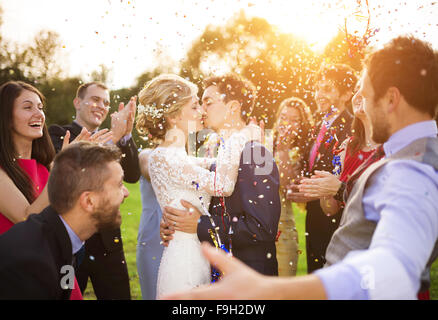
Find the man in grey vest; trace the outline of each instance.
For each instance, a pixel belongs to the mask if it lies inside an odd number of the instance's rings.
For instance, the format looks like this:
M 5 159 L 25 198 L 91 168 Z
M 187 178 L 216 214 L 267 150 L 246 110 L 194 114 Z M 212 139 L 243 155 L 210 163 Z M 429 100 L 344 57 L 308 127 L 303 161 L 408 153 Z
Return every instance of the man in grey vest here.
M 422 273 L 433 260 L 438 234 L 438 131 L 434 118 L 438 104 L 438 57 L 429 44 L 412 37 L 399 37 L 394 39 L 382 49 L 375 52 L 366 60 L 360 88 L 357 94 L 362 98 L 365 111 L 373 127 L 373 141 L 383 144 L 384 158 L 368 167 L 360 176 L 351 190 L 339 229 L 335 232 L 326 253 L 327 266 L 308 276 L 283 279 L 264 277 L 247 269 L 238 262 L 208 248 L 203 249 L 208 259 L 226 274 L 220 284 L 165 298 L 191 299 L 203 298 L 214 299 L 222 297 L 244 299 L 415 299 L 420 288 Z

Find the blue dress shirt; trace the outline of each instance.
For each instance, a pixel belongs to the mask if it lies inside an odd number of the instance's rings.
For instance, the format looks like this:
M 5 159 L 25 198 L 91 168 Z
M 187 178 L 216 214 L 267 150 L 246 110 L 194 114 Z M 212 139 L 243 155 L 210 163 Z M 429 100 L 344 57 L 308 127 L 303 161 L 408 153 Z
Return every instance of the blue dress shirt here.
M 70 239 L 72 244 L 72 251 L 73 255 L 75 254 L 81 249 L 85 242 L 81 241 L 79 237 L 76 234 L 66 222 L 62 217 L 63 216 L 59 215 L 60 218 L 66 228 Z
M 322 280 L 328 299 L 416 299 L 420 284 L 421 273 L 424 270 L 438 237 L 438 173 L 432 166 L 411 160 L 394 160 L 389 162 L 376 172 L 376 182 L 365 189 L 362 201 L 365 217 L 378 223 L 368 250 L 350 252 L 343 261 L 324 269 L 318 270 L 315 274 Z M 437 137 L 438 130 L 435 121 L 424 121 L 407 126 L 393 134 L 383 146 L 386 158 L 399 151 L 417 139 L 428 137 Z

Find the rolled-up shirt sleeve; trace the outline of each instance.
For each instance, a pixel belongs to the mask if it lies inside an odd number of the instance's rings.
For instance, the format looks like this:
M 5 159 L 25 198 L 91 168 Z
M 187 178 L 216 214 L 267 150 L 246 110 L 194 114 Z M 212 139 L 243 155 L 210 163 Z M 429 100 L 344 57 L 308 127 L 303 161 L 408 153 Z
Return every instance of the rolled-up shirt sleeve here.
M 390 162 L 381 169 L 373 179 L 373 184 L 365 190 L 363 201 L 366 219 L 379 220 L 368 250 L 350 252 L 343 261 L 328 268 L 319 271 L 315 274 L 320 278 L 330 299 L 416 299 L 420 284 L 420 277 L 429 259 L 438 236 L 438 174 L 431 166 L 410 160 L 399 160 Z

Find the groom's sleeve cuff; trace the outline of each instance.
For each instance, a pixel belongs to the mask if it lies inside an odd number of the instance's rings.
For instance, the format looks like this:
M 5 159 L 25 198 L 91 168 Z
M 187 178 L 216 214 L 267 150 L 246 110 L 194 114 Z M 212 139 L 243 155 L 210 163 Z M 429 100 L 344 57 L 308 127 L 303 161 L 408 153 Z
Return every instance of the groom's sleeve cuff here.
M 207 241 L 212 244 L 213 244 L 212 240 L 209 234 L 208 229 L 211 228 L 211 223 L 208 217 L 204 215 L 202 216 L 201 216 L 198 223 L 197 232 L 198 238 L 201 242 L 203 241 Z

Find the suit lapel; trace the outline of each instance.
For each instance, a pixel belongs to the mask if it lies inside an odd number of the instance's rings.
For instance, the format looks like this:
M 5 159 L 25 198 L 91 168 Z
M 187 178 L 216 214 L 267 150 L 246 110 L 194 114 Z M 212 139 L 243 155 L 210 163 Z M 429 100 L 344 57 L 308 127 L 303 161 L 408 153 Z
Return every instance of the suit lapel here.
M 60 219 L 57 212 L 50 206 L 41 212 L 42 217 L 47 221 L 48 225 L 53 231 L 55 235 L 59 250 L 60 250 L 59 254 L 61 255 L 62 262 L 66 264 L 72 264 L 72 246 L 70 238 L 66 229 L 64 225 Z
M 70 141 L 71 141 L 77 137 L 79 135 L 82 130 L 82 126 L 81 126 L 75 122 L 73 122 L 69 125 L 64 127 L 65 129 L 70 131 L 71 135 Z

